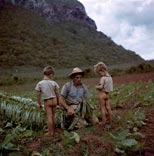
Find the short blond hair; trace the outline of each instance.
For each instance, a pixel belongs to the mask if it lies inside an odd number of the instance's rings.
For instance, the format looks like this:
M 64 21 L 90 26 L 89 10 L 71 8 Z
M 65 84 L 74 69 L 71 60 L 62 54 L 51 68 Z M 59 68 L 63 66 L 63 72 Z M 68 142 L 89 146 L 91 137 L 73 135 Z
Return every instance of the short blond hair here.
M 56 74 L 55 73 L 54 68 L 51 66 L 46 66 L 43 70 L 44 75 Z
M 98 63 L 95 65 L 94 66 L 95 73 L 96 72 L 104 70 L 107 71 L 107 67 L 104 62 L 100 62 Z

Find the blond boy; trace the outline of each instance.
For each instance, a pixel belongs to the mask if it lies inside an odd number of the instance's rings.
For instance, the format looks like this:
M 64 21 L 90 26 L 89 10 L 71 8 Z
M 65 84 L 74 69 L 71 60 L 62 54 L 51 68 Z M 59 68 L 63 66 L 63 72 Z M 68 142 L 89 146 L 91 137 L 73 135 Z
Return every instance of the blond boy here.
M 56 106 L 59 100 L 58 99 L 59 95 L 58 94 L 58 90 L 59 86 L 54 80 L 53 82 L 54 72 L 55 74 L 53 67 L 49 66 L 46 66 L 43 71 L 44 75 L 44 79 L 37 83 L 35 90 L 39 91 L 38 92 L 37 99 L 39 109 L 40 108 L 42 108 L 41 98 L 43 99 L 44 103 L 44 105 L 47 117 L 48 135 L 53 136 L 54 134 L 54 125 L 55 127 L 54 119 Z
M 101 124 L 104 125 L 106 124 L 106 111 L 109 117 L 109 123 L 112 124 L 112 114 L 111 105 L 109 101 L 109 94 L 112 90 L 113 92 L 113 83 L 112 78 L 109 74 L 107 70 L 107 66 L 102 62 L 100 62 L 95 65 L 94 64 L 94 68 L 96 72 L 100 78 L 99 84 L 96 87 L 96 88 L 98 91 L 98 97 L 100 110 L 102 118 L 102 120 Z

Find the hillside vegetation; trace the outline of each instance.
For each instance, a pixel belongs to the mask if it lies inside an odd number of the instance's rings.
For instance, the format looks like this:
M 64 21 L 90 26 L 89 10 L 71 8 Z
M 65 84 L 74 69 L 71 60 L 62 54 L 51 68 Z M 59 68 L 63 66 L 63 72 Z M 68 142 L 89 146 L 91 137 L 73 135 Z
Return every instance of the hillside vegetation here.
M 88 28 L 82 24 L 75 22 L 65 22 L 52 23 L 39 16 L 39 15 L 32 11 L 28 10 L 16 6 L 6 5 L 0 9 L 0 66 L 3 67 L 22 66 L 26 65 L 37 66 L 41 67 L 50 64 L 58 68 L 70 67 L 75 66 L 86 66 L 94 64 L 99 61 L 103 61 L 110 65 L 125 63 L 139 62 L 144 60 L 139 56 L 134 53 L 134 52 L 126 50 L 121 46 L 116 45 L 113 41 L 101 32 L 96 31 Z

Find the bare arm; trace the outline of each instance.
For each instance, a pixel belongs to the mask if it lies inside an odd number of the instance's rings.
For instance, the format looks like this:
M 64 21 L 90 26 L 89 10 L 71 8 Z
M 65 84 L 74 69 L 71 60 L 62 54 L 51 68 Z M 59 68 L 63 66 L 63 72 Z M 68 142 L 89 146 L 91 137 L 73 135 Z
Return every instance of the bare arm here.
M 67 104 L 64 97 L 62 96 L 61 95 L 59 101 L 60 99 L 60 104 L 67 110 L 68 114 L 69 115 L 73 115 L 75 113 L 73 108 L 68 105 Z
M 41 108 L 42 108 L 41 99 L 42 93 L 40 92 L 38 92 L 37 99 L 38 107 Z
M 56 87 L 55 92 L 57 100 L 57 104 L 59 105 L 59 92 L 57 88 Z
M 103 89 L 103 84 L 100 84 L 96 86 L 96 89 L 99 90 Z

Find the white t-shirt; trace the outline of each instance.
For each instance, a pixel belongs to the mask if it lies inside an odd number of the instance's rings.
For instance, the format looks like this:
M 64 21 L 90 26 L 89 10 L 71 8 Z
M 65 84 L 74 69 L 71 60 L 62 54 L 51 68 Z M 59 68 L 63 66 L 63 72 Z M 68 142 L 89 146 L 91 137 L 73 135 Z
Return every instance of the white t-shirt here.
M 111 76 L 109 75 L 101 77 L 100 82 L 99 83 L 103 85 L 102 91 L 105 92 L 109 92 L 113 91 L 113 81 Z
M 50 79 L 44 78 L 46 79 L 44 79 L 37 83 L 36 88 L 35 86 L 35 90 L 36 90 L 42 93 L 42 98 L 45 99 L 55 98 L 56 96 L 56 95 L 54 90 L 59 88 L 59 85 L 54 81 Z

